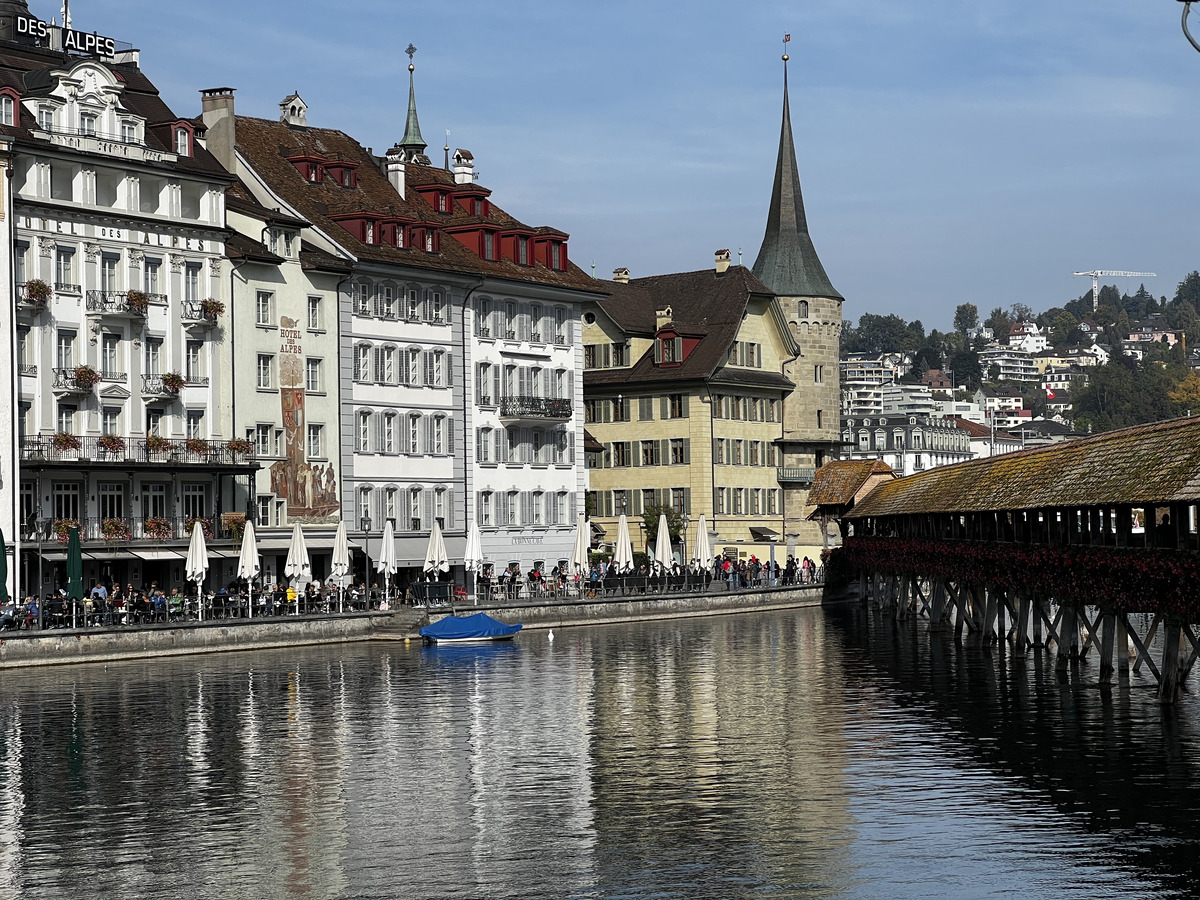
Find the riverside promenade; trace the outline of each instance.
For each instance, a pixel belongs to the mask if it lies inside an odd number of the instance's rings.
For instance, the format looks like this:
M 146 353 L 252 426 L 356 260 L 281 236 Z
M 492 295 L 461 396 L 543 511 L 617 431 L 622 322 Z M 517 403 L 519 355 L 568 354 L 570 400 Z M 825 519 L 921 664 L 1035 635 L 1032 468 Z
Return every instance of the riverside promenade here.
M 689 594 L 685 593 L 634 594 L 596 599 L 548 599 L 489 605 L 459 604 L 431 608 L 402 607 L 394 611 L 304 616 L 110 628 L 84 628 L 0 633 L 0 669 L 92 663 L 196 654 L 232 652 L 371 641 L 406 641 L 419 639 L 420 627 L 451 614 L 483 612 L 508 623 L 520 622 L 530 630 L 651 620 L 715 616 L 816 606 L 822 603 L 823 584 Z

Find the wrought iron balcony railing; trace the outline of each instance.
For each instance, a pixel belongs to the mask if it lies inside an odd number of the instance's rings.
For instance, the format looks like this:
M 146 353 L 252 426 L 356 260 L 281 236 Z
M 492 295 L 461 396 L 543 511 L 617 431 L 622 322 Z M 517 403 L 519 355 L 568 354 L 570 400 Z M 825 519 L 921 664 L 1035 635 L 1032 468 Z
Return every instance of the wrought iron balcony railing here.
M 83 463 L 121 463 L 211 465 L 245 465 L 254 463 L 255 455 L 253 449 L 246 453 L 231 451 L 224 441 L 201 441 L 158 438 L 107 436 L 76 437 L 74 442 L 79 446 L 71 447 L 62 437 L 42 436 L 22 439 L 20 447 L 22 462 Z
M 513 396 L 500 399 L 500 416 L 511 418 L 540 418 L 562 420 L 569 419 L 572 415 L 572 401 L 568 399 L 548 398 L 529 396 Z

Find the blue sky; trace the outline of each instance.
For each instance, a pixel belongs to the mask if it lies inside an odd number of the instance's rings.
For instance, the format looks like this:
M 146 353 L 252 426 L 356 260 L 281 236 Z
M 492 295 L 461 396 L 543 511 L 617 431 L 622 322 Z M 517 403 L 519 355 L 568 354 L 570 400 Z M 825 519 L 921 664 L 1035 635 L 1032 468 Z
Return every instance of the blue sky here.
M 790 31 L 792 117 L 811 231 L 832 282 L 846 296 L 845 317 L 892 312 L 947 330 L 955 305 L 972 301 L 983 311 L 1020 301 L 1040 310 L 1080 295 L 1090 286 L 1070 273 L 1093 267 L 1157 272 L 1146 284 L 1157 295 L 1172 296 L 1178 281 L 1200 265 L 1197 174 L 1200 142 L 1200 56 L 1183 39 L 1175 0 L 762 0 L 743 4 L 615 0 L 586 4 L 525 0 L 418 4 L 393 0 L 165 3 L 160 0 L 75 0 L 74 27 L 131 42 L 143 50 L 143 66 L 179 114 L 195 114 L 201 87 L 234 86 L 241 114 L 276 117 L 278 100 L 297 89 L 310 105 L 310 124 L 343 129 L 379 151 L 402 133 L 407 91 L 405 46 L 417 45 L 419 118 L 436 159 L 448 128 L 451 145 L 472 150 L 482 179 L 500 205 L 529 224 L 551 224 L 570 232 L 573 260 L 605 277 L 618 265 L 642 275 L 707 267 L 717 248 L 742 249 L 751 265 L 762 238 L 780 126 L 782 34 Z M 31 10 L 45 19 L 58 14 L 60 3 L 32 0 Z

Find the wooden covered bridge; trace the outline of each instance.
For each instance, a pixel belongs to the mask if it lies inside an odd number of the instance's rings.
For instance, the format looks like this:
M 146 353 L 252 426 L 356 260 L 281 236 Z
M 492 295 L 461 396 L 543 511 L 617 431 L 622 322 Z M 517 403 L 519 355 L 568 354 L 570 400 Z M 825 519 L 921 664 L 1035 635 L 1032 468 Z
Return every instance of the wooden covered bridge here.
M 1197 530 L 1197 504 L 1200 500 L 1200 416 L 1112 432 L 1076 441 L 943 467 L 901 479 L 881 478 L 878 469 L 850 471 L 862 462 L 833 463 L 819 471 L 812 494 L 821 501 L 812 517 L 839 520 L 844 545 L 831 553 L 826 567 L 832 582 L 857 587 L 861 599 L 888 607 L 898 616 L 928 616 L 931 630 L 951 628 L 976 635 L 985 643 L 1006 639 L 1020 652 L 1055 644 L 1060 670 L 1096 649 L 1102 682 L 1112 681 L 1115 660 L 1122 675 L 1145 664 L 1158 680 L 1160 700 L 1170 704 L 1200 653 L 1195 623 L 1200 622 L 1200 535 Z M 1156 663 L 1149 650 L 1160 630 L 1161 652 Z M 1139 632 L 1137 619 L 1150 623 Z

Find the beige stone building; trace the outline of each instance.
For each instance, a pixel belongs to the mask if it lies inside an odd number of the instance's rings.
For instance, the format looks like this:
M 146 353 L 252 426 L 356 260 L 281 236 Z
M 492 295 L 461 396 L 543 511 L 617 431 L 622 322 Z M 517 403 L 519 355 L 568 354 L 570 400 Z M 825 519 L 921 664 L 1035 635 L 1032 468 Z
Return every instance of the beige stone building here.
M 602 543 L 615 540 L 619 514 L 629 515 L 635 552 L 647 549 L 639 524 L 647 507 L 670 506 L 681 514 L 685 526 L 674 551 L 677 559 L 688 562 L 696 543 L 699 515 L 706 516 L 713 551 L 734 557 L 770 559 L 772 543 L 778 560 L 783 563 L 784 500 L 780 480 L 785 399 L 794 387 L 781 373 L 799 352 L 776 297 L 744 267 L 729 265 L 729 251 L 720 251 L 713 269 L 630 280 L 626 270 L 617 270 L 608 300 L 583 306 L 585 424 L 603 449 L 589 453 L 591 518 Z
M 840 396 L 839 387 L 840 336 L 842 328 L 842 295 L 834 288 L 819 259 L 809 233 L 795 155 L 788 99 L 785 56 L 784 106 L 777 165 L 765 237 L 753 268 L 754 275 L 777 297 L 800 350 L 795 358 L 787 362 L 782 372 L 797 386 L 785 402 L 780 481 L 785 491 L 786 531 L 788 545 L 802 548 L 822 545 L 819 526 L 808 520 L 808 493 L 816 469 L 835 456 L 840 446 L 839 425 Z

